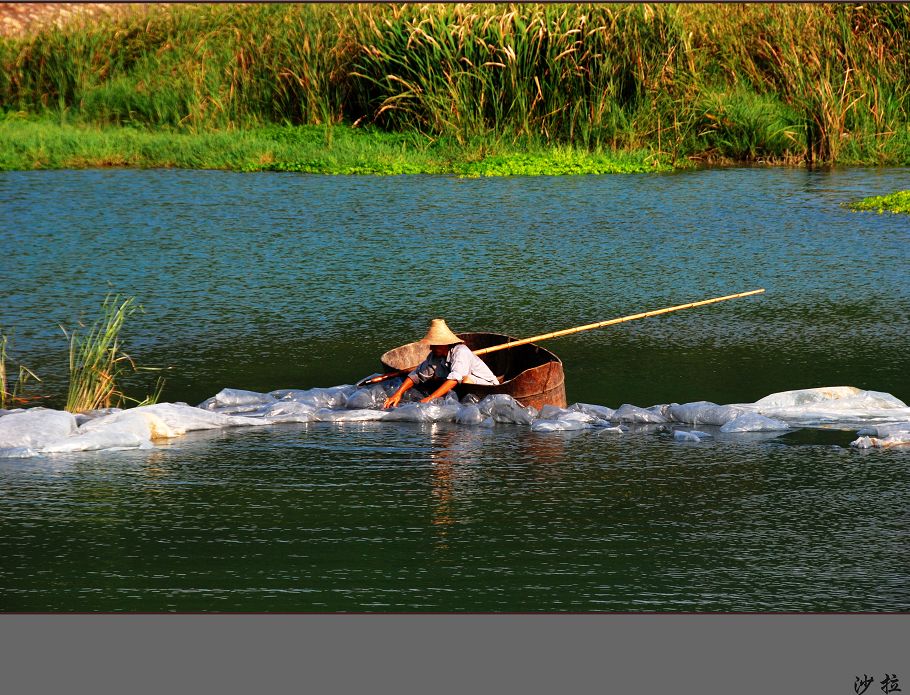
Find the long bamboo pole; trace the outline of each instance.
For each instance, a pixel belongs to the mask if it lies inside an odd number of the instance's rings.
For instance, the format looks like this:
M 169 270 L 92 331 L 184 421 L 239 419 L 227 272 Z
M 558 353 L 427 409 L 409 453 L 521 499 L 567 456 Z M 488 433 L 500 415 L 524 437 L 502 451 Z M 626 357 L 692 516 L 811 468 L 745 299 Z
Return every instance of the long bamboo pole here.
M 486 354 L 527 344 L 604 327 L 630 321 L 720 302 L 758 294 L 765 292 L 764 288 L 668 307 L 661 309 L 639 313 L 617 318 L 552 332 L 514 341 L 504 343 L 473 351 L 477 355 Z M 373 384 L 408 373 L 414 369 L 416 366 L 361 380 L 357 382 L 358 386 Z
M 706 305 L 737 298 L 763 293 L 764 288 L 705 300 L 673 306 L 662 309 L 645 312 L 553 332 L 505 343 L 474 351 L 475 354 L 479 355 L 540 341 L 604 327 L 630 321 Z

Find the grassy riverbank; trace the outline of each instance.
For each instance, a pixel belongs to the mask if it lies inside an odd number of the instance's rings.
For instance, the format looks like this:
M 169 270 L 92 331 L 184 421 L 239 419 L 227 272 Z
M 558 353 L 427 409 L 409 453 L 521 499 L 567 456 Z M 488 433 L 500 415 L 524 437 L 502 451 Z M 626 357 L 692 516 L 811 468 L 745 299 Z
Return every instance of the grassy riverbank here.
M 214 4 L 141 6 L 132 14 L 0 41 L 0 110 L 7 115 L 0 144 L 0 163 L 7 168 L 115 165 L 285 169 L 326 173 L 574 173 L 641 170 L 715 162 L 910 164 L 910 12 L 907 5 L 750 4 L 744 5 L 477 5 Z

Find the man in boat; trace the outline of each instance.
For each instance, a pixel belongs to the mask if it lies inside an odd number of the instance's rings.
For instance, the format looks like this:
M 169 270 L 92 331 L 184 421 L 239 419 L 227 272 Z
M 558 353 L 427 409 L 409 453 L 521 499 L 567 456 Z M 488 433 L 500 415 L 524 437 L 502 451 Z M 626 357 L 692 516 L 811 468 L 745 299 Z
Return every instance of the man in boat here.
M 432 319 L 427 335 L 422 340 L 430 349 L 430 353 L 420 365 L 410 372 L 396 392 L 384 402 L 384 408 L 396 407 L 404 394 L 416 385 L 442 383 L 419 402 L 427 403 L 443 396 L 456 387 L 459 383 L 497 385 L 499 381 L 487 365 L 465 345 L 463 341 L 450 330 L 443 319 Z

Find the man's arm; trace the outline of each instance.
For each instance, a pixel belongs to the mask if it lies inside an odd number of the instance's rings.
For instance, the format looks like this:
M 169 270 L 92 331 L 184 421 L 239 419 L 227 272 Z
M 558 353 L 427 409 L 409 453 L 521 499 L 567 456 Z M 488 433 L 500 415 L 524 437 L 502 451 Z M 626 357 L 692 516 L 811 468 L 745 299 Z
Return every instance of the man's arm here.
M 443 396 L 453 389 L 460 382 L 450 379 L 446 379 L 437 390 L 428 396 L 419 401 L 423 403 L 428 403 L 435 399 Z
M 415 385 L 415 383 L 410 376 L 405 378 L 398 390 L 390 397 L 385 400 L 383 407 L 385 409 L 397 406 L 403 395 L 407 391 Z

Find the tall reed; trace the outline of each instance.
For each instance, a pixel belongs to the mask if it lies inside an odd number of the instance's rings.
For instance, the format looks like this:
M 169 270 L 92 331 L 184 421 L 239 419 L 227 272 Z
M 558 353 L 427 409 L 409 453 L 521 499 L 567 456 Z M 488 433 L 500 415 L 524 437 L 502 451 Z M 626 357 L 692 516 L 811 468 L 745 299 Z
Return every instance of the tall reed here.
M 6 365 L 7 357 L 7 345 L 8 339 L 6 335 L 0 333 L 0 409 L 6 409 L 8 399 L 11 395 L 8 389 Z
M 6 409 L 8 401 L 12 395 L 8 387 L 6 361 L 7 363 L 7 345 L 8 339 L 6 335 L 0 333 L 0 409 Z
M 133 315 L 139 308 L 132 296 L 121 299 L 118 295 L 107 295 L 102 304 L 102 315 L 91 327 L 86 335 L 82 335 L 75 331 L 67 335 L 70 341 L 69 360 L 69 384 L 65 410 L 72 412 L 83 412 L 94 409 L 118 406 L 128 399 L 121 390 L 122 380 L 128 375 L 147 368 L 137 367 L 132 358 L 123 351 L 119 335 L 127 318 Z M 159 380 L 156 390 L 140 404 L 147 404 L 157 401 L 164 383 Z
M 792 113 L 792 126 L 799 132 L 802 155 L 809 161 L 838 161 L 845 147 L 865 149 L 871 155 L 893 136 L 907 131 L 910 120 L 910 6 L 874 3 L 805 5 L 799 4 L 680 6 L 694 30 L 693 42 L 702 48 L 701 65 L 712 66 L 729 76 L 720 81 L 735 82 L 760 94 L 773 95 Z
M 0 330 L 0 409 L 6 409 L 8 405 L 22 405 L 30 400 L 22 395 L 24 387 L 30 378 L 40 382 L 41 380 L 34 372 L 24 365 L 18 364 L 18 377 L 14 383 L 9 382 L 7 370 L 9 337 Z

